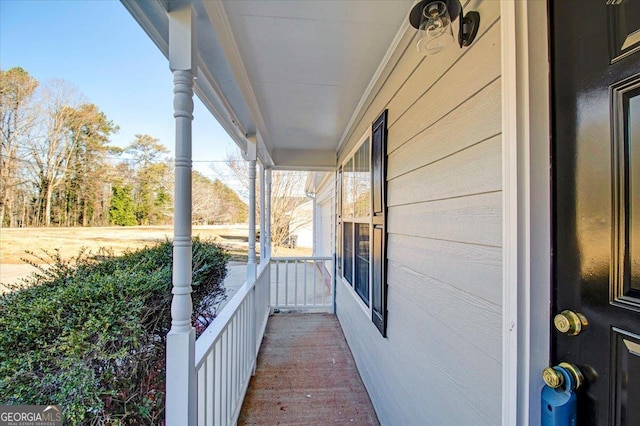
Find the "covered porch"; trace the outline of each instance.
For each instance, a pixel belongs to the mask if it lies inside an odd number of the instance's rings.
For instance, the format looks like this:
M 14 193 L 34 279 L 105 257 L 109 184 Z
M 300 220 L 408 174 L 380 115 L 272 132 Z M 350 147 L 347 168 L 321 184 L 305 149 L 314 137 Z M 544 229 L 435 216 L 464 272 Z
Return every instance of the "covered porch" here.
M 195 365 L 197 389 L 197 425 L 236 424 L 294 424 L 317 423 L 379 424 L 376 415 L 334 311 L 334 285 L 326 268 L 333 269 L 333 259 L 325 257 L 279 257 L 264 261 L 258 266 L 256 279 L 251 282 L 247 281 L 235 294 L 212 324 L 195 342 Z
M 335 313 L 376 414 L 361 421 L 388 424 L 525 424 L 539 420 L 540 369 L 548 363 L 548 291 L 521 277 L 532 263 L 528 251 L 549 226 L 543 201 L 548 201 L 548 99 L 547 11 L 545 2 L 446 0 L 454 15 L 449 22 L 461 26 L 456 40 L 436 56 L 422 56 L 415 47 L 420 37 L 408 22 L 415 0 L 379 1 L 148 1 L 120 0 L 169 61 L 174 80 L 176 135 L 176 185 L 172 327 L 167 340 L 166 425 L 252 423 L 250 409 L 241 409 L 246 394 L 248 406 L 264 397 L 247 389 L 262 358 L 259 353 L 272 313 L 286 310 Z M 195 93 L 239 147 L 247 164 L 249 179 L 249 250 L 246 281 L 207 330 L 196 340 L 191 321 L 191 126 Z M 308 258 L 275 258 L 271 250 L 271 180 L 274 169 L 318 172 L 304 190 L 313 197 L 318 251 Z M 472 41 L 463 22 L 462 8 L 479 16 Z M 548 276 L 548 263 L 542 262 L 533 275 Z M 260 229 L 260 263 L 256 257 L 256 229 Z M 531 108 L 528 84 L 539 98 Z M 278 422 L 265 411 L 259 423 Z M 286 396 L 283 390 L 269 398 L 271 403 Z M 532 217 L 543 223 L 532 232 Z M 543 178 L 533 184 L 528 173 Z M 543 259 L 549 248 L 540 242 Z
M 280 313 L 270 317 L 258 357 L 256 374 L 251 380 L 238 421 L 239 424 L 262 424 L 269 423 L 292 424 L 334 424 L 377 425 L 378 420 L 336 316 L 332 314 Z
M 265 333 L 268 345 L 287 329 L 309 323 L 307 332 L 293 332 L 285 354 L 296 354 L 300 345 L 309 339 L 316 345 L 326 338 L 327 344 L 300 350 L 310 355 L 311 372 L 288 356 L 286 370 L 299 379 L 326 379 L 319 416 L 300 403 L 276 413 L 290 415 L 290 424 L 303 417 L 319 423 L 342 421 L 377 425 L 378 420 L 336 316 L 336 270 L 335 241 L 325 244 L 324 251 L 305 258 L 272 257 L 271 239 L 271 183 L 273 170 L 293 170 L 336 174 L 338 153 L 350 135 L 347 131 L 354 124 L 361 99 L 372 94 L 372 78 L 377 78 L 388 56 L 406 30 L 408 12 L 413 0 L 378 3 L 359 19 L 353 20 L 363 9 L 357 2 L 295 2 L 187 1 L 147 2 L 120 0 L 168 59 L 174 78 L 176 132 L 175 159 L 176 177 L 172 327 L 167 339 L 166 425 L 223 425 L 239 423 L 275 423 L 274 412 L 264 411 L 260 387 L 272 373 L 260 369 L 269 363 L 265 353 L 279 350 L 267 345 L 259 356 Z M 196 339 L 191 323 L 190 275 L 192 138 L 193 96 L 197 95 L 239 147 L 249 172 L 249 246 L 246 283 L 236 291 L 212 324 Z M 320 348 L 332 351 L 330 368 L 321 368 L 317 360 L 330 356 L 315 352 Z M 334 235 L 335 220 L 323 229 L 329 239 Z M 277 48 L 267 53 L 258 46 L 266 44 Z M 326 376 L 338 365 L 339 377 Z M 285 389 L 273 392 L 286 399 Z M 313 400 L 314 394 L 306 393 L 303 398 Z M 312 51 L 321 55 L 310 61 Z M 329 329 L 317 321 L 331 323 Z

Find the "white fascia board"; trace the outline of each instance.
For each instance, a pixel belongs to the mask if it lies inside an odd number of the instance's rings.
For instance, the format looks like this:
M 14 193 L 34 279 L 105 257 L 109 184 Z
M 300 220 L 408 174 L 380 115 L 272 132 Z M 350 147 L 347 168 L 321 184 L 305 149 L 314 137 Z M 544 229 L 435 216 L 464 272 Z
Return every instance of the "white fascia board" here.
M 261 134 L 257 134 L 257 145 L 258 153 L 257 151 L 258 158 L 263 167 L 272 167 L 274 164 L 271 154 Z
M 120 0 L 123 5 L 168 60 L 169 43 L 168 45 L 168 32 L 169 22 L 167 5 L 159 1 L 153 2 L 142 2 L 135 0 Z M 158 19 L 151 19 L 154 15 Z
M 212 74 L 203 64 L 203 60 L 198 53 L 196 79 L 194 83 L 194 92 L 241 150 L 246 150 L 246 131 L 242 126 L 233 109 L 221 90 Z M 135 0 L 120 0 L 123 5 L 168 60 L 169 54 L 168 31 L 169 24 L 168 15 L 168 5 L 167 1 L 142 2 Z
M 304 189 L 305 189 L 305 193 L 315 193 L 315 175 L 320 172 L 311 172 L 307 174 L 307 176 Z
M 198 66 L 198 76 L 193 89 L 205 106 L 236 144 L 242 151 L 246 150 L 246 137 L 247 133 L 222 93 L 215 80 L 206 68 Z
M 335 177 L 336 171 L 337 170 L 333 170 L 330 172 L 326 172 L 318 173 L 316 176 L 320 178 L 316 180 L 316 188 L 322 188 L 327 182 L 328 181 L 334 177 Z
M 316 171 L 308 173 L 307 178 L 305 185 L 305 192 L 317 193 L 319 188 L 321 188 L 328 179 L 335 174 L 335 170 L 330 171 Z
M 221 45 L 225 53 L 226 59 L 230 66 L 235 77 L 252 118 L 256 128 L 256 133 L 260 134 L 263 140 L 264 147 L 268 151 L 272 151 L 272 147 L 269 144 L 269 138 L 266 130 L 266 126 L 253 88 L 244 64 L 227 14 L 222 1 L 204 1 L 202 3 L 208 15 L 212 25 L 219 39 Z

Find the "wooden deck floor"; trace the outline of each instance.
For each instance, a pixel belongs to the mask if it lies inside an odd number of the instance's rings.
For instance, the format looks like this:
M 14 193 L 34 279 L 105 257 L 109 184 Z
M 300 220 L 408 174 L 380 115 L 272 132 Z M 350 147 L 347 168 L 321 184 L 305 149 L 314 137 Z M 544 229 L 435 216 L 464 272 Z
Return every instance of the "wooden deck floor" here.
M 257 362 L 257 373 L 251 380 L 239 419 L 239 424 L 308 425 L 344 424 L 357 425 L 379 425 L 370 400 L 356 368 L 354 360 L 345 340 L 342 330 L 335 315 L 281 313 L 270 317 Z

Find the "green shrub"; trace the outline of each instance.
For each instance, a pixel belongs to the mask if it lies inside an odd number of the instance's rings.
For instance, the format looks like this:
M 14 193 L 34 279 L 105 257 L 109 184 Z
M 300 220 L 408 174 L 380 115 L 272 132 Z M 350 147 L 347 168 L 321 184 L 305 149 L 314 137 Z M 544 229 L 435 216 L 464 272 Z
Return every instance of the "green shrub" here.
M 68 424 L 107 424 L 122 425 L 159 424 L 164 417 L 165 338 L 170 326 L 172 243 L 167 242 L 117 257 L 106 251 L 93 255 L 83 252 L 70 261 L 63 260 L 58 253 L 48 254 L 50 264 L 26 280 L 27 287 L 0 296 L 0 404 L 58 404 L 63 407 Z M 215 317 L 217 305 L 226 297 L 221 283 L 226 273 L 228 254 L 211 242 L 193 239 L 193 287 L 194 323 L 199 333 Z

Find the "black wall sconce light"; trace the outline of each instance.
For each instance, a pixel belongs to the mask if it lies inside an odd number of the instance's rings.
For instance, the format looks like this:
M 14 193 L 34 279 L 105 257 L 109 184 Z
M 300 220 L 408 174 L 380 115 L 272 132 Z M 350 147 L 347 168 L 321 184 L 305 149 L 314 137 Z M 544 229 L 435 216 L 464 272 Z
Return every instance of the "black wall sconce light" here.
M 465 16 L 460 0 L 421 0 L 411 10 L 409 18 L 410 24 L 419 31 L 417 46 L 418 52 L 427 55 L 436 54 L 454 42 L 452 22 L 459 18 L 459 24 L 458 41 L 461 48 L 468 46 L 473 42 L 479 28 L 480 16 L 477 11 L 470 11 Z

